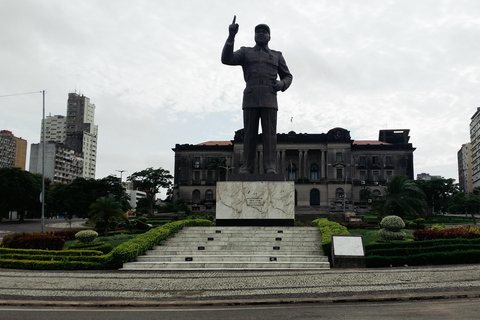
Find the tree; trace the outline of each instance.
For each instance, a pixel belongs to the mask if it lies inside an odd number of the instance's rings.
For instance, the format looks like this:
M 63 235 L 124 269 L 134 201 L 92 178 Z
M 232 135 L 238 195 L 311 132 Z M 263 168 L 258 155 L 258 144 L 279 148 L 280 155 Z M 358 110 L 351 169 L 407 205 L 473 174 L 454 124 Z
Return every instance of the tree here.
M 70 218 L 74 216 L 81 218 L 88 218 L 89 208 L 91 204 L 101 197 L 112 196 L 120 203 L 125 213 L 130 207 L 128 200 L 129 198 L 120 182 L 119 178 L 113 176 L 109 176 L 101 179 L 90 179 L 78 178 L 68 185 L 62 184 L 56 184 L 52 186 L 49 199 L 50 201 L 49 209 L 53 213 L 59 215 L 65 215 Z
M 384 195 L 380 196 L 372 209 L 380 218 L 389 215 L 394 215 L 402 217 L 423 216 L 425 213 L 427 204 L 426 204 L 424 192 L 416 185 L 414 181 L 405 176 L 397 176 L 390 180 L 387 184 Z
M 30 173 L 19 168 L 10 167 L 6 168 L 0 168 L 0 218 L 7 218 L 10 211 L 16 211 L 19 215 L 19 220 L 22 221 L 27 213 L 28 212 L 31 217 L 39 217 L 41 213 L 40 195 L 42 188 L 42 179 L 41 175 Z
M 217 179 L 217 181 L 224 180 L 225 180 L 226 168 L 227 170 L 226 162 L 226 158 L 217 156 L 215 157 L 210 157 L 207 164 L 207 169 L 215 171 Z
M 153 206 L 156 199 L 156 195 L 160 190 L 161 188 L 166 189 L 170 188 L 172 185 L 172 181 L 173 177 L 168 170 L 166 170 L 160 167 L 158 169 L 154 169 L 151 167 L 144 170 L 134 173 L 127 178 L 128 181 L 132 181 L 135 188 L 139 190 L 144 191 L 148 200 L 148 214 L 153 216 Z
M 98 198 L 95 202 L 90 205 L 90 220 L 93 222 L 102 222 L 104 230 L 104 235 L 107 235 L 110 223 L 125 219 L 124 211 L 120 202 L 115 199 L 113 195 Z
M 425 194 L 428 207 L 428 212 L 433 213 L 439 213 L 446 210 L 452 197 L 452 195 L 458 191 L 458 185 L 456 184 L 454 179 L 435 179 L 431 180 L 416 180 L 415 182 L 422 190 Z
M 474 224 L 476 224 L 475 214 L 479 212 L 480 208 L 480 196 L 473 194 L 467 194 L 463 192 L 457 192 L 452 196 L 452 200 L 448 208 L 448 211 L 453 212 L 465 214 L 469 214 L 472 216 Z

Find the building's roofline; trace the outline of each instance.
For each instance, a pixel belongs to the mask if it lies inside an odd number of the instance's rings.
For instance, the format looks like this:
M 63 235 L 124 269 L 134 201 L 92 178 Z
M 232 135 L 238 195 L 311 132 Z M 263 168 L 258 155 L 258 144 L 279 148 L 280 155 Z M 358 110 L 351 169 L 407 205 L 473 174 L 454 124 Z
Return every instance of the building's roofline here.
M 208 141 L 201 143 L 195 145 L 198 146 L 216 146 L 214 145 L 225 146 L 232 145 L 232 142 L 230 141 Z
M 384 142 L 376 140 L 354 140 L 352 144 L 353 145 L 393 145 L 390 143 Z

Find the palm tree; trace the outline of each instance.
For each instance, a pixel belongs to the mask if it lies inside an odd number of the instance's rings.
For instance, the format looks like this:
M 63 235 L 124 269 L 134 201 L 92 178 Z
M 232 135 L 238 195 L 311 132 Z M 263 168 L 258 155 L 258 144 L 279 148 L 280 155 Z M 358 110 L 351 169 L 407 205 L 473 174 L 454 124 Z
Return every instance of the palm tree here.
M 414 181 L 405 176 L 396 176 L 387 184 L 384 195 L 380 197 L 374 206 L 373 211 L 376 212 L 379 217 L 383 217 L 389 215 L 394 215 L 402 217 L 419 216 L 423 216 L 426 212 L 427 205 L 424 192 L 416 185 Z
M 95 202 L 90 205 L 90 209 L 91 219 L 94 222 L 103 222 L 104 226 L 104 234 L 107 235 L 108 231 L 109 224 L 114 221 L 123 220 L 125 219 L 124 212 L 122 208 L 122 204 L 115 200 L 114 196 L 108 195 L 110 196 L 102 197 L 98 198 Z
M 226 165 L 226 158 L 224 157 L 217 156 L 213 157 L 210 157 L 207 164 L 207 169 L 215 171 L 217 176 L 217 181 L 224 180 L 224 178 L 226 171 L 227 166 Z

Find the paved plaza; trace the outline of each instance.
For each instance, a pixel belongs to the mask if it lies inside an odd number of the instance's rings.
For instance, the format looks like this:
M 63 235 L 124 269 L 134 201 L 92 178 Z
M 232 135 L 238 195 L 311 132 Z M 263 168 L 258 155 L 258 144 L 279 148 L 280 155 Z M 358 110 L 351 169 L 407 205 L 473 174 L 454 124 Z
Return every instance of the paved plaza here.
M 356 269 L 258 271 L 121 271 L 117 270 L 105 271 L 40 271 L 0 269 L 0 305 L 63 306 L 166 306 L 211 305 L 264 304 L 313 302 L 376 301 L 454 298 L 467 297 L 480 297 L 480 265 L 448 265 L 449 266 Z M 0 232 L 17 232 L 18 228 L 27 229 L 22 231 L 35 231 L 39 226 L 38 222 L 33 221 L 26 224 L 0 224 Z M 64 220 L 46 222 L 50 229 L 69 227 Z M 75 227 L 81 226 L 82 221 L 75 221 Z

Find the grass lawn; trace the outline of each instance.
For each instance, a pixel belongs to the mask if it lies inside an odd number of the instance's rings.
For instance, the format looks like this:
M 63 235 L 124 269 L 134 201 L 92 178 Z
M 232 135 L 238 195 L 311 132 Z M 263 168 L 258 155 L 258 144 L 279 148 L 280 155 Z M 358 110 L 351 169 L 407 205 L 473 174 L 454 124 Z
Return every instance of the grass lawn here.
M 360 235 L 362 236 L 364 245 L 366 245 L 372 242 L 379 240 L 381 240 L 381 238 L 378 234 L 379 229 L 348 229 L 351 235 Z M 414 230 L 405 229 L 403 230 L 406 234 L 406 239 L 413 239 L 413 232 Z
M 108 236 L 101 236 L 96 238 L 95 242 L 104 242 L 109 244 L 113 247 L 115 247 L 137 236 L 139 234 L 116 234 L 118 235 Z M 65 242 L 65 248 L 75 243 L 78 243 L 78 240 L 70 240 Z

